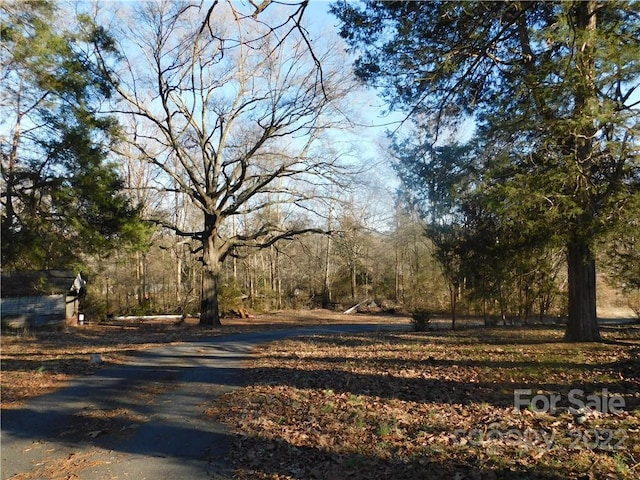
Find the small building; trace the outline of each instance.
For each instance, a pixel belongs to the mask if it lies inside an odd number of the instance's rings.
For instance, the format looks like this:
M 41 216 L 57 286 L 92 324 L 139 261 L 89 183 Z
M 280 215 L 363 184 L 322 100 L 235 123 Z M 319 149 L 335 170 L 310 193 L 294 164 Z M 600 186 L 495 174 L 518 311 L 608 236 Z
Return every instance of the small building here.
M 2 273 L 0 288 L 1 295 L 0 304 L 0 314 L 2 325 L 16 328 L 63 324 L 67 321 L 78 322 L 80 297 L 84 292 L 86 281 L 80 276 L 70 271 L 54 270 L 30 271 Z

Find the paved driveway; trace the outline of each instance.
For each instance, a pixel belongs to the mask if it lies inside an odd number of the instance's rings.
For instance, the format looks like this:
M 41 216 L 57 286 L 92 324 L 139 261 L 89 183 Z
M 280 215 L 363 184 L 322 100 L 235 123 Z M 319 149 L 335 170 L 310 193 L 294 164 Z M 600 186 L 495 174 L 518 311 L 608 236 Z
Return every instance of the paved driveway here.
M 368 332 L 384 329 L 400 329 L 400 325 L 358 324 L 309 327 L 216 337 L 206 341 L 159 347 L 142 353 L 130 364 L 102 369 L 96 375 L 81 377 L 65 389 L 30 400 L 22 409 L 2 411 L 1 431 L 1 478 L 17 480 L 38 479 L 115 480 L 224 479 L 231 478 L 232 470 L 225 458 L 233 437 L 222 426 L 206 418 L 204 412 L 215 398 L 242 385 L 242 367 L 257 344 L 299 335 Z

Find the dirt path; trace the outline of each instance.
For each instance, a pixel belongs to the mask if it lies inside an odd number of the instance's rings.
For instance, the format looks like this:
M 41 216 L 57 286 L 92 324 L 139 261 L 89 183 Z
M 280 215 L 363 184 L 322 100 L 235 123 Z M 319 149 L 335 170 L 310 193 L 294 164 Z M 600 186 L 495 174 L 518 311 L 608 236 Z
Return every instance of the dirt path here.
M 101 370 L 94 375 L 80 378 L 64 389 L 29 401 L 22 409 L 2 411 L 2 479 L 68 479 L 91 480 L 187 478 L 192 479 L 225 479 L 231 477 L 231 468 L 226 459 L 226 453 L 232 439 L 223 426 L 212 422 L 203 413 L 215 398 L 242 385 L 242 367 L 254 347 L 261 343 L 299 335 L 360 332 L 403 328 L 399 325 L 361 324 L 355 325 L 329 325 L 218 337 L 205 341 L 159 347 L 144 352 L 129 364 Z

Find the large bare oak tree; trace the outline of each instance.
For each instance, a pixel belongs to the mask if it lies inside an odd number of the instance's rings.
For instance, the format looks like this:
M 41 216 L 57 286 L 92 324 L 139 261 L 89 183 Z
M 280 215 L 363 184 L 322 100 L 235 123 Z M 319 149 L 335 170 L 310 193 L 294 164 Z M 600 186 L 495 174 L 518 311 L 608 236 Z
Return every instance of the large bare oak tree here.
M 141 3 L 107 17 L 106 12 L 96 15 L 96 36 L 107 32 L 116 39 L 120 55 L 115 58 L 95 49 L 96 60 L 117 91 L 120 100 L 114 110 L 127 118 L 125 137 L 135 158 L 152 166 L 155 172 L 154 188 L 171 195 L 180 195 L 201 214 L 198 228 L 186 230 L 169 211 L 152 218 L 156 223 L 195 243 L 203 265 L 200 324 L 219 325 L 218 294 L 220 268 L 225 258 L 240 251 L 240 247 L 263 248 L 300 234 L 322 231 L 297 216 L 294 211 L 313 212 L 317 202 L 330 190 L 326 187 L 347 172 L 337 157 L 321 147 L 325 133 L 345 123 L 341 104 L 351 87 L 347 71 L 333 49 L 310 37 L 301 24 L 306 3 L 283 5 L 249 5 L 244 12 L 241 5 L 233 2 L 189 3 L 168 1 Z M 250 228 L 234 229 L 235 224 L 251 215 L 259 220 L 241 223 Z

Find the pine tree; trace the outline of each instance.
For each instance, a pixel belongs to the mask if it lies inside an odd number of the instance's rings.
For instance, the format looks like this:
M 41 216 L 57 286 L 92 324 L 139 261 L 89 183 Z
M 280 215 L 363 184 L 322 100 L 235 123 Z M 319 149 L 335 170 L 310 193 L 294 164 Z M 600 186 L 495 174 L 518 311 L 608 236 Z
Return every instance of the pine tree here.
M 80 29 L 76 32 L 60 28 L 57 23 L 61 17 L 55 2 L 4 2 L 0 10 L 2 29 L 2 78 L 5 100 L 2 105 L 2 121 L 9 135 L 2 140 L 2 262 L 4 268 L 66 268 L 78 262 L 79 254 L 95 253 L 112 246 L 119 238 L 136 236 L 136 214 L 123 190 L 123 184 L 115 164 L 108 161 L 110 146 L 117 140 L 118 128 L 115 119 L 97 114 L 96 106 L 111 93 L 109 87 L 91 66 L 81 48 L 86 39 Z

